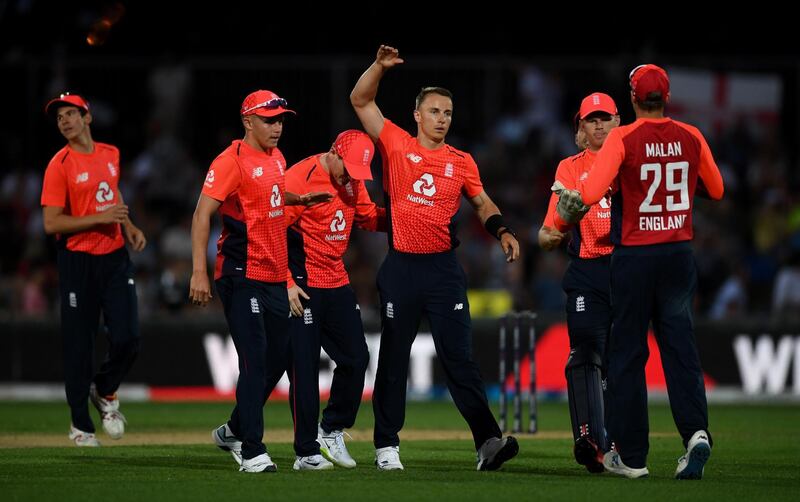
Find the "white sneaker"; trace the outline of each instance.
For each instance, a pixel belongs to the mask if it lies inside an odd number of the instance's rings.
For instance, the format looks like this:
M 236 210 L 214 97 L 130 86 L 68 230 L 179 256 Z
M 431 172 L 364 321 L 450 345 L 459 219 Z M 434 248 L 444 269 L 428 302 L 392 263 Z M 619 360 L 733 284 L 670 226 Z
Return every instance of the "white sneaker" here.
M 320 454 L 310 455 L 312 456 L 297 457 L 293 465 L 293 470 L 329 470 L 334 468 L 334 464 L 327 460 Z
M 618 452 L 614 448 L 608 452 L 605 453 L 603 460 L 603 465 L 607 471 L 619 475 L 633 479 L 649 476 L 649 471 L 647 467 L 639 468 L 632 468 L 625 465 L 622 460 Z
M 517 440 L 512 436 L 508 436 L 504 438 L 488 438 L 477 452 L 477 471 L 495 470 L 499 469 L 503 463 L 516 456 L 519 450 L 519 446 Z
M 242 466 L 242 452 L 241 454 L 242 443 L 232 432 L 226 423 L 212 431 L 212 437 L 217 447 L 225 451 L 230 452 L 237 464 Z
M 318 425 L 318 436 L 317 441 L 320 445 L 320 452 L 326 459 L 341 467 L 348 468 L 353 468 L 357 465 L 355 461 L 351 456 L 348 451 L 344 441 L 344 436 L 346 433 L 340 430 L 335 430 L 327 433 Z
M 90 399 L 100 413 L 104 431 L 113 439 L 120 439 L 124 434 L 127 421 L 124 416 L 119 410 L 119 401 L 117 398 L 116 393 L 110 396 L 99 396 L 95 385 L 93 382 L 90 387 Z
M 268 453 L 264 453 L 251 459 L 243 459 L 239 471 L 242 472 L 254 473 L 269 472 L 276 472 L 277 468 L 271 459 Z
M 694 433 L 688 443 L 686 453 L 678 460 L 678 464 L 675 475 L 675 479 L 702 479 L 704 472 L 704 466 L 711 454 L 711 448 L 706 431 L 701 430 Z
M 376 449 L 376 455 L 375 464 L 379 470 L 403 470 L 404 468 L 400 461 L 399 452 L 399 446 L 391 446 Z
M 70 426 L 69 439 L 75 442 L 76 446 L 83 447 L 97 447 L 101 446 L 94 433 L 85 432 L 80 430 L 76 428 L 71 424 Z

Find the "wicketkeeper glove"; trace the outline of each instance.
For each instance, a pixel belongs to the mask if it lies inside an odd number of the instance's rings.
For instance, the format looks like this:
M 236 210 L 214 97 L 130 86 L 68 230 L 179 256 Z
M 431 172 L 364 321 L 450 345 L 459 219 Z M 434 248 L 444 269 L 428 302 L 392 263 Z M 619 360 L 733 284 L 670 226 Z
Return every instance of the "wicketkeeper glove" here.
M 589 211 L 590 207 L 583 203 L 580 192 L 573 190 L 567 189 L 560 181 L 556 181 L 550 189 L 560 197 L 556 207 L 557 213 L 562 220 L 570 224 L 575 224 L 580 221 L 585 214 Z

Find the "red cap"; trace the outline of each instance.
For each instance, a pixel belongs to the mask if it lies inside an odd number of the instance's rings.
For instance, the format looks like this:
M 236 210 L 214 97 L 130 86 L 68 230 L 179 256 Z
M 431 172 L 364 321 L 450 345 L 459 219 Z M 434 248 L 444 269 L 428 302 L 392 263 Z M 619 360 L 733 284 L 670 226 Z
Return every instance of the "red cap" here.
M 48 102 L 45 108 L 45 113 L 50 113 L 51 107 L 55 105 L 60 106 L 74 106 L 84 110 L 85 112 L 89 112 L 89 104 L 84 98 L 78 95 L 66 92 L 61 94 L 58 98 L 53 99 Z
M 336 152 L 342 159 L 348 173 L 351 178 L 361 180 L 373 180 L 370 164 L 374 154 L 374 144 L 368 135 L 362 131 L 354 130 L 346 130 L 338 135 L 333 145 Z
M 668 76 L 665 70 L 658 66 L 651 64 L 644 64 L 638 66 L 632 70 L 629 77 L 631 89 L 637 102 L 641 102 L 646 100 L 649 93 L 653 93 L 660 92 L 664 102 L 668 102 L 670 86 Z
M 295 112 L 287 108 L 288 104 L 287 101 L 271 91 L 265 90 L 259 90 L 249 94 L 243 101 L 240 114 L 243 116 L 254 114 L 265 117 L 272 117 L 287 113 L 295 114 Z
M 608 95 L 603 93 L 595 92 L 586 97 L 582 100 L 578 116 L 580 120 L 584 119 L 589 115 L 596 112 L 601 112 L 616 116 L 618 113 L 617 107 L 613 99 Z

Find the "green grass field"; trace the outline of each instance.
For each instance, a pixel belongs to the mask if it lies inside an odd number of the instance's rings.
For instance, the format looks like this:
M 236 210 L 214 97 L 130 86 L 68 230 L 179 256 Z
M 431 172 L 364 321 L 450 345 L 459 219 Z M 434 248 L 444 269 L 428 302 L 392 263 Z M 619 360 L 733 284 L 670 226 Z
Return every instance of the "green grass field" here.
M 566 404 L 546 403 L 540 409 L 540 435 L 520 437 L 520 454 L 499 472 L 475 472 L 475 454 L 470 440 L 405 440 L 400 449 L 405 472 L 378 472 L 372 463 L 374 450 L 368 439 L 347 442 L 359 466 L 352 470 L 337 469 L 325 472 L 294 472 L 291 468 L 294 457 L 290 441 L 267 444 L 279 470 L 276 474 L 241 474 L 231 457 L 210 444 L 210 431 L 224 421 L 230 409 L 229 403 L 197 404 L 122 403 L 131 437 L 169 438 L 172 434 L 191 444 L 152 444 L 83 449 L 72 447 L 66 437 L 69 420 L 66 404 L 0 402 L 0 446 L 0 494 L 1 501 L 32 500 L 101 500 L 110 502 L 128 500 L 455 500 L 623 500 L 797 500 L 800 487 L 799 407 L 785 406 L 712 406 L 709 413 L 716 445 L 701 482 L 677 481 L 672 478 L 682 448 L 667 406 L 651 406 L 650 478 L 631 481 L 607 474 L 590 475 L 572 461 Z M 467 427 L 451 403 L 409 403 L 405 430 L 409 432 L 439 430 L 448 438 Z M 286 430 L 292 426 L 286 403 L 273 403 L 266 408 L 267 428 Z M 370 403 L 365 403 L 353 433 L 358 438 L 369 438 L 372 422 Z M 7 446 L 35 440 L 48 446 L 21 448 Z M 101 432 L 97 436 L 106 446 L 115 444 Z

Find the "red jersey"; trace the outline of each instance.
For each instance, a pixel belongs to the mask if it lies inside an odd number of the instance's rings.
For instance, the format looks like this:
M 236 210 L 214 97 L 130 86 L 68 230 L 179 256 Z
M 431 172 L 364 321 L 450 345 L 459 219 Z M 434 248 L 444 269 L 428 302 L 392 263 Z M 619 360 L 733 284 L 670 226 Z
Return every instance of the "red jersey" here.
M 568 246 L 568 254 L 582 258 L 595 258 L 611 254 L 613 247 L 610 240 L 611 212 L 610 197 L 604 196 L 598 203 L 594 204 L 576 226 L 564 226 L 559 218 L 555 218 L 558 199 L 555 193 L 552 193 L 543 225 L 565 232 L 571 229 L 572 237 Z M 556 170 L 555 179 L 559 181 L 568 189 L 575 189 L 591 168 L 598 154 L 587 149 L 560 162 Z
M 455 216 L 459 208 L 462 194 L 470 198 L 477 196 L 483 189 L 476 164 L 471 156 L 446 144 L 435 150 L 424 148 L 416 139 L 390 121 L 386 119 L 378 143 L 383 159 L 384 187 L 388 198 L 389 220 L 389 243 L 392 248 L 401 252 L 422 254 L 443 252 L 455 248 L 458 244 L 455 234 Z
M 309 286 L 319 288 L 336 288 L 350 283 L 342 258 L 347 248 L 353 224 L 370 231 L 386 231 L 386 209 L 377 207 L 370 199 L 363 181 L 353 180 L 342 186 L 332 182 L 330 175 L 321 165 L 320 154 L 297 163 L 288 170 L 286 176 L 286 190 L 298 194 L 320 191 L 336 194 L 332 201 L 308 207 L 300 205 L 287 207 L 287 218 L 290 271 L 288 286 L 294 285 L 293 275 L 300 280 L 304 280 Z
M 50 161 L 45 171 L 41 199 L 41 206 L 63 207 L 66 215 L 80 217 L 100 213 L 121 202 L 119 198 L 118 184 L 120 172 L 119 165 L 119 151 L 115 146 L 94 142 L 94 152 L 87 154 L 76 151 L 68 145 L 61 149 Z M 65 245 L 67 250 L 99 255 L 108 254 L 124 246 L 120 223 L 100 224 L 87 230 L 71 234 L 57 236 L 59 243 Z
M 285 229 L 284 186 L 285 159 L 277 147 L 268 152 L 258 151 L 240 140 L 236 140 L 213 161 L 206 176 L 202 193 L 223 203 L 219 210 L 223 224 L 223 229 L 218 241 L 218 249 L 215 270 L 215 280 L 224 275 L 238 275 L 264 282 L 285 282 L 287 273 L 287 250 Z
M 667 118 L 654 119 L 638 119 L 632 124 L 615 128 L 609 134 L 588 176 L 579 188 L 585 204 L 593 204 L 602 198 L 613 179 L 618 180 L 618 191 L 613 195 L 611 237 L 613 244 L 634 246 L 686 241 L 693 239 L 692 216 L 693 201 L 699 177 L 711 199 L 721 199 L 724 190 L 722 177 L 704 138 L 695 127 Z

